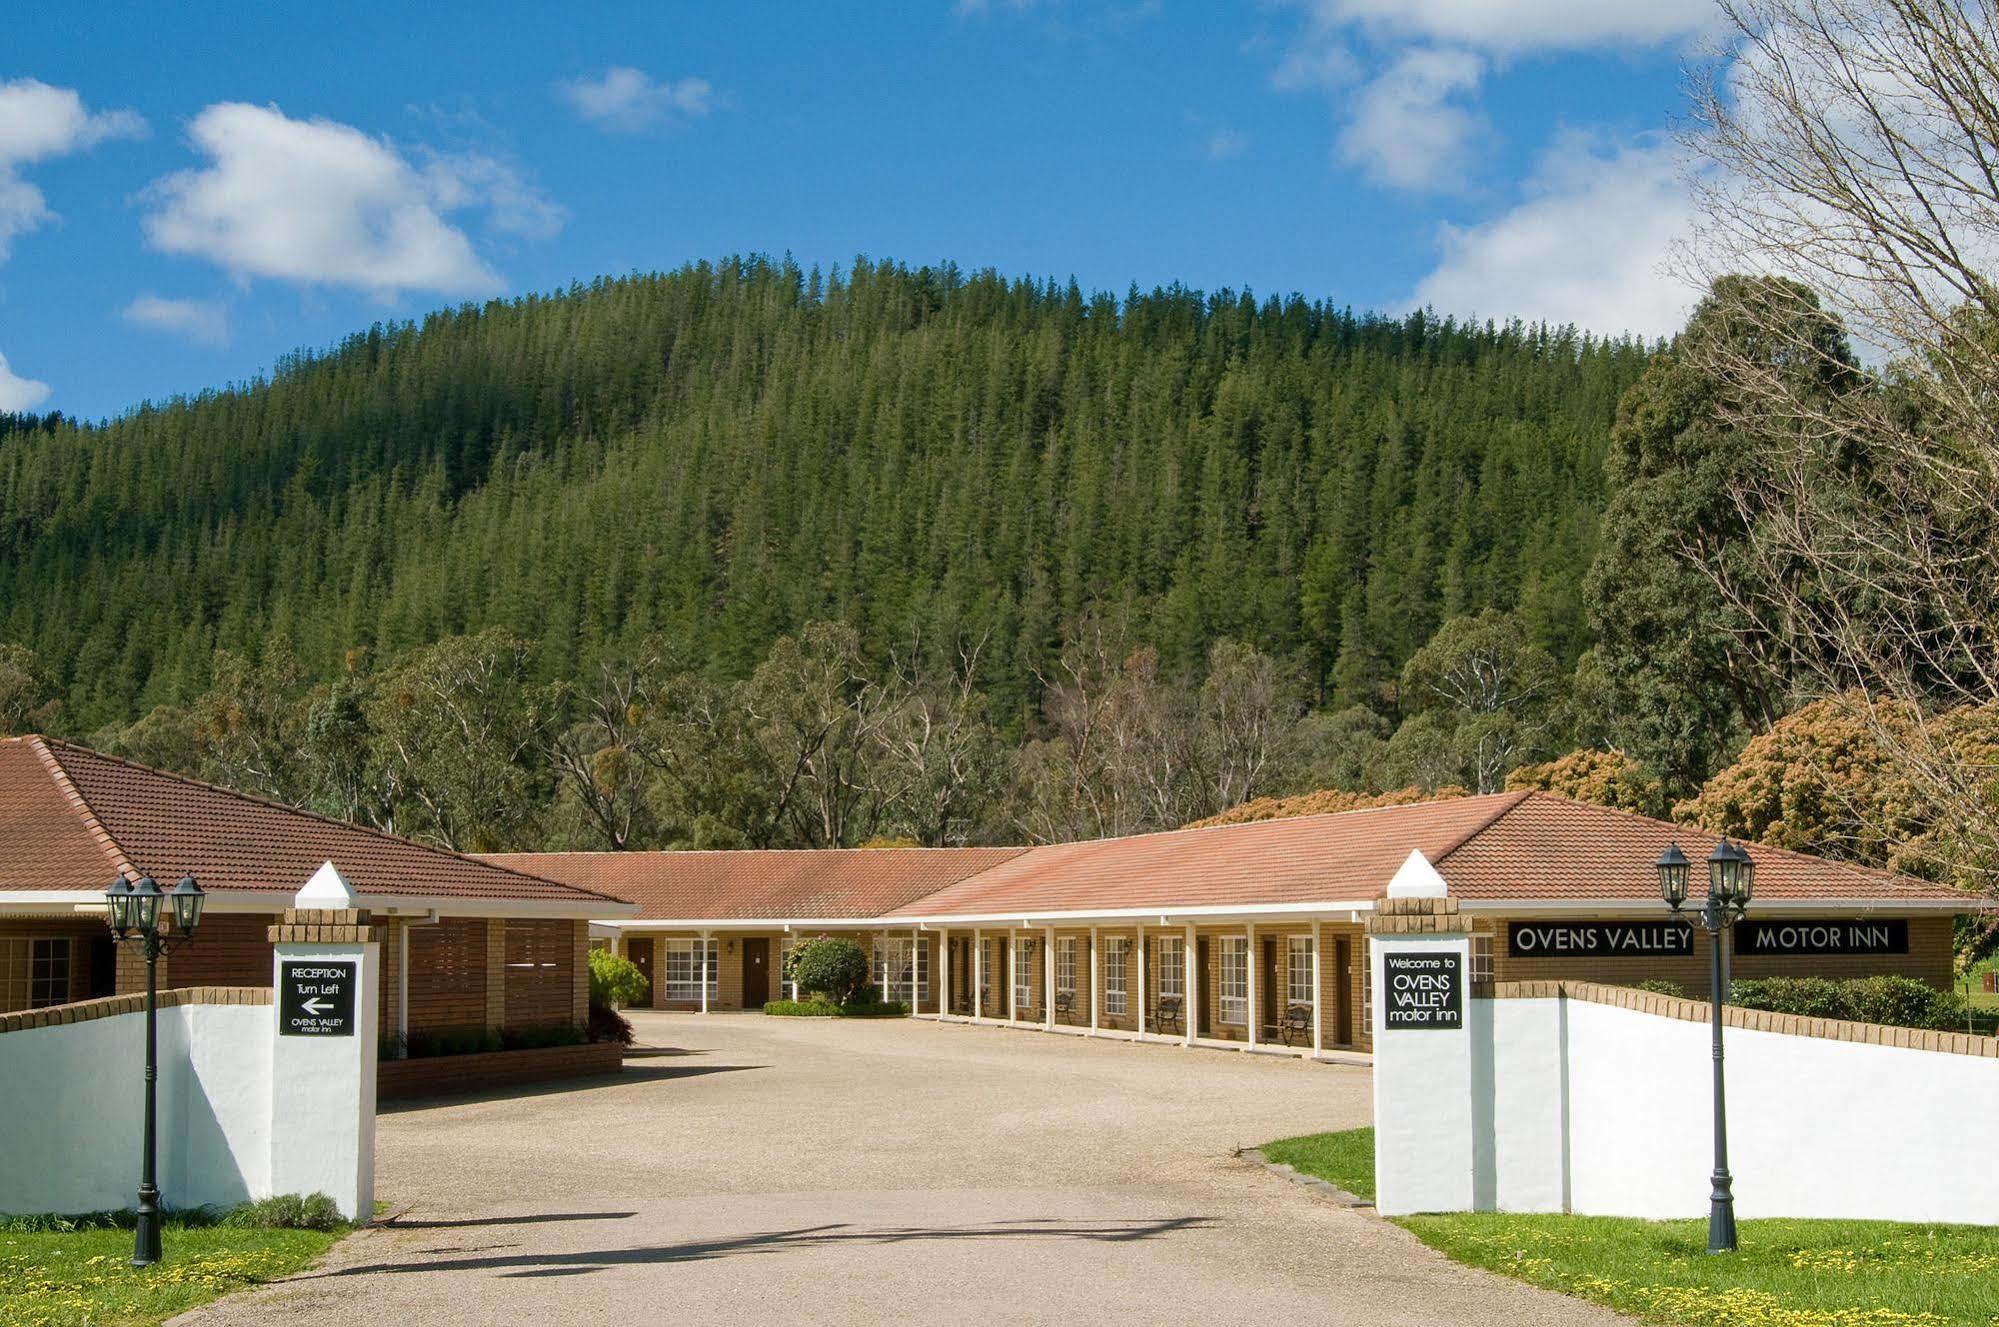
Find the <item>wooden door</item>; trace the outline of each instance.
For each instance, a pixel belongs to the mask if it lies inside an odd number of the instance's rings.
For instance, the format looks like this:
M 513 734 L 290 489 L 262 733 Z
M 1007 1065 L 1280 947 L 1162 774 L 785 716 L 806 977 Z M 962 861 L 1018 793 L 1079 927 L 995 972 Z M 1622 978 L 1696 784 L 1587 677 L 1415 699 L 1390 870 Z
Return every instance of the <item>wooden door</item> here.
M 1213 1022 L 1214 987 L 1211 978 L 1210 940 L 1206 936 L 1197 939 L 1196 994 L 1198 1006 L 1197 1035 L 1204 1036 L 1211 1035 Z
M 646 976 L 649 992 L 653 991 L 653 985 L 655 978 L 655 951 L 657 942 L 654 938 L 629 938 L 626 943 L 628 959 Z M 649 993 L 647 1001 L 652 1002 L 654 997 Z
M 1345 935 L 1335 938 L 1334 957 L 1334 1001 L 1335 1011 L 1334 1042 L 1339 1045 L 1352 1045 L 1354 1041 L 1352 998 L 1352 952 L 1351 939 Z
M 1261 950 L 1261 966 L 1259 975 L 1262 1027 L 1273 1031 L 1278 1027 L 1280 1006 L 1277 987 L 1277 938 L 1267 936 L 1262 939 Z
M 742 1000 L 744 1009 L 759 1009 L 770 1000 L 769 939 L 761 937 L 742 939 L 743 956 Z

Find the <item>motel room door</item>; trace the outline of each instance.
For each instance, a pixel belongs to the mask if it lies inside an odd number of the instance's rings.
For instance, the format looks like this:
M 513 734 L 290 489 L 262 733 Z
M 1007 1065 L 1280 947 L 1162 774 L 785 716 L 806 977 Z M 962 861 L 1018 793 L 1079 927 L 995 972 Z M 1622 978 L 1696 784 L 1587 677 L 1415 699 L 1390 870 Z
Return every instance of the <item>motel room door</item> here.
M 1279 1026 L 1279 1004 L 1277 986 L 1277 957 L 1278 943 L 1276 937 L 1264 936 L 1261 942 L 1259 981 L 1262 1029 L 1274 1034 Z
M 1353 982 L 1352 961 L 1352 943 L 1348 936 L 1335 937 L 1334 952 L 1335 1013 L 1333 1040 L 1336 1045 L 1348 1046 L 1354 1044 L 1354 1033 L 1352 999 Z
M 770 1000 L 769 943 L 767 938 L 743 938 L 742 944 L 743 954 L 742 1002 L 745 1009 L 759 1009 Z
M 655 949 L 657 941 L 651 937 L 627 939 L 627 958 L 646 976 L 649 991 L 652 989 L 655 976 Z
M 1198 1024 L 1195 1035 L 1204 1036 L 1211 1035 L 1212 1027 L 1213 984 L 1211 980 L 1210 957 L 1210 939 L 1204 936 L 1197 939 L 1196 977 L 1198 1000 Z

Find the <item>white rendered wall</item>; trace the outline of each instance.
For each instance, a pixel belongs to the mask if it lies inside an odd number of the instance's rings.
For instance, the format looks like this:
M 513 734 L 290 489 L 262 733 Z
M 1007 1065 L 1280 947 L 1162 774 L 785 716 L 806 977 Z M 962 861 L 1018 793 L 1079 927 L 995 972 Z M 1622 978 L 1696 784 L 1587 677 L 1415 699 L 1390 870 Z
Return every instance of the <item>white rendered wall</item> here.
M 1697 1217 L 1706 1214 L 1711 1153 L 1710 1026 L 1579 999 L 1472 1000 L 1467 1021 L 1472 1045 L 1463 1079 L 1412 1034 L 1375 1042 L 1378 1170 L 1397 1179 L 1383 1188 L 1383 1212 L 1421 1210 L 1559 1211 L 1652 1218 Z M 1999 1225 L 1999 1155 L 1981 1144 L 1999 1107 L 1999 1059 L 1730 1028 L 1725 1036 L 1730 1158 L 1739 1215 L 1878 1219 Z M 1467 1149 L 1407 1127 L 1411 1119 L 1444 1120 L 1425 1100 L 1449 1100 L 1464 1081 L 1472 1096 L 1469 1184 L 1463 1173 Z M 1473 1192 L 1468 1205 L 1435 1201 L 1463 1187 Z
M 0 1042 L 0 1213 L 77 1213 L 133 1206 L 141 1168 L 145 1018 L 142 1012 L 6 1033 Z M 158 1176 L 166 1204 L 174 1208 L 233 1204 L 269 1193 L 269 1091 L 273 1018 L 271 1006 L 191 1004 L 161 1009 L 158 1024 Z
M 1371 935 L 1369 939 L 1374 1061 L 1373 1087 L 1377 1161 L 1376 1206 L 1384 1214 L 1470 1209 L 1475 1200 L 1474 1173 L 1481 1168 L 1475 1155 L 1478 1139 L 1473 1088 L 1473 1029 L 1389 1030 L 1384 1024 L 1386 955 L 1412 952 L 1456 954 L 1460 976 L 1469 973 L 1469 939 L 1461 935 Z M 1472 1025 L 1479 1002 L 1464 998 L 1465 1023 Z

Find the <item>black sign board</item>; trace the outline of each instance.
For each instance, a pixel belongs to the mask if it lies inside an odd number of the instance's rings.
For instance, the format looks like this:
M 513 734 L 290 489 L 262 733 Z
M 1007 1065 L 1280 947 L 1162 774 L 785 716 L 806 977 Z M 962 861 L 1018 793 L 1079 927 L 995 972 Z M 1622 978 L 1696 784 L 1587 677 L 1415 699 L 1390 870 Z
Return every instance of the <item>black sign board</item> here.
M 279 996 L 279 1035 L 296 1036 L 354 1036 L 355 989 L 358 981 L 358 964 L 351 961 L 284 960 L 281 965 Z
M 1463 1028 L 1463 986 L 1462 955 L 1455 951 L 1432 951 L 1424 952 L 1389 952 L 1384 955 L 1385 1030 L 1457 1030 Z
M 1650 958 L 1688 956 L 1693 952 L 1693 929 L 1683 922 L 1669 921 L 1615 922 L 1606 921 L 1511 923 L 1509 927 L 1509 954 L 1516 958 Z
M 1909 953 L 1908 923 L 1906 919 L 1853 918 L 1849 919 L 1758 919 L 1739 921 L 1734 930 L 1734 949 L 1740 955 L 1888 955 Z

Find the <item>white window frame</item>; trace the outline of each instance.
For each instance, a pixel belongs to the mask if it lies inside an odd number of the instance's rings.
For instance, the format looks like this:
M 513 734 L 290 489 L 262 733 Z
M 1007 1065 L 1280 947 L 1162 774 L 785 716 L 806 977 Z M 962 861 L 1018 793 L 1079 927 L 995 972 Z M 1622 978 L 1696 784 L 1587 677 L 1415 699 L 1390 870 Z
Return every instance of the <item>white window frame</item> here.
M 1059 992 L 1073 995 L 1077 989 L 1077 940 L 1075 936 L 1058 937 L 1057 944 L 1056 988 Z
M 669 1002 L 699 1003 L 702 999 L 701 964 L 701 947 L 705 942 L 698 938 L 668 938 L 663 941 L 659 958 L 661 969 L 659 976 L 664 988 L 664 998 Z M 711 938 L 705 941 L 708 959 L 707 997 L 711 1006 L 719 1000 L 719 940 Z
M 0 1012 L 44 1008 L 68 1003 L 75 973 L 76 958 L 73 938 L 65 936 L 0 936 Z M 46 978 L 36 976 L 38 966 L 45 961 L 57 968 L 57 974 Z
M 915 943 L 910 937 L 878 936 L 874 940 L 871 980 L 877 985 L 882 1001 L 910 1003 L 913 1007 L 930 998 L 930 976 L 929 945 Z M 915 957 L 915 997 L 910 994 L 910 973 L 913 948 Z
M 1308 935 L 1292 935 L 1287 938 L 1287 957 L 1286 988 L 1287 1004 L 1300 1004 L 1316 1008 L 1318 994 L 1312 982 L 1313 954 L 1313 938 Z
M 1035 941 L 1030 938 L 1016 939 L 1013 945 L 1014 1008 L 1019 1011 L 1034 1008 L 1034 957 Z
M 1474 933 L 1470 939 L 1469 981 L 1475 987 L 1490 984 L 1493 980 L 1494 937 L 1489 933 Z
M 1127 966 L 1129 939 L 1123 936 L 1109 936 L 1103 940 L 1103 986 L 1104 1012 L 1110 1016 L 1124 1016 L 1128 1010 Z
M 1158 950 L 1158 993 L 1161 998 L 1185 998 L 1185 939 L 1181 936 L 1165 936 L 1160 938 Z
M 780 940 L 780 963 L 779 970 L 781 986 L 789 991 L 789 999 L 797 1002 L 800 998 L 797 983 L 789 977 L 791 969 L 790 958 L 798 942 L 790 938 L 785 938 Z
M 1249 950 L 1247 936 L 1225 936 L 1221 938 L 1217 978 L 1218 989 L 1217 1022 L 1228 1025 L 1246 1026 L 1248 1015 L 1248 972 Z

